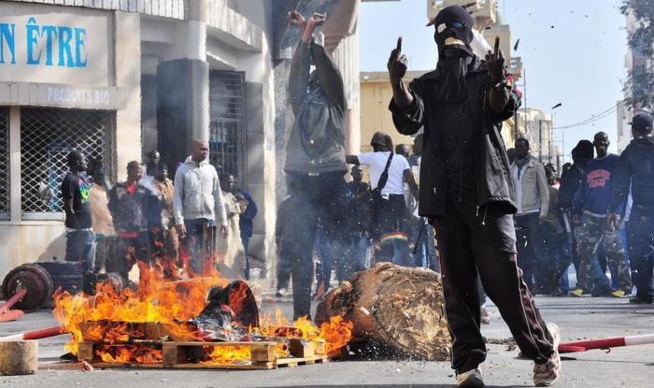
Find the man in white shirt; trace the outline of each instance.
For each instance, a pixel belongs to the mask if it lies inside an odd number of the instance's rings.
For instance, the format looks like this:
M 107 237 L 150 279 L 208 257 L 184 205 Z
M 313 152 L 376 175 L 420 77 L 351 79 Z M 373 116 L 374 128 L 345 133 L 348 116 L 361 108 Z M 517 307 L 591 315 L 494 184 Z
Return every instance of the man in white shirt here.
M 389 261 L 402 265 L 412 265 L 412 259 L 408 246 L 408 234 L 406 229 L 405 220 L 408 215 L 404 197 L 404 182 L 408 183 L 414 196 L 418 195 L 418 188 L 408 162 L 404 156 L 392 153 L 393 145 L 390 136 L 382 132 L 376 132 L 373 136 L 371 142 L 374 152 L 346 156 L 347 164 L 365 165 L 369 166 L 370 181 L 373 192 L 373 202 L 371 206 L 372 229 L 371 234 L 376 246 L 375 262 Z
M 203 140 L 194 142 L 194 147 L 190 156 L 177 169 L 174 181 L 173 204 L 173 212 L 178 235 L 182 240 L 185 248 L 189 254 L 189 265 L 196 275 L 208 271 L 213 264 L 214 252 L 213 230 L 218 223 L 221 236 L 226 239 L 228 235 L 228 223 L 219 179 L 216 169 L 209 161 L 209 143 Z M 206 241 L 205 236 L 207 230 L 212 232 L 208 235 L 211 241 Z M 202 257 L 208 252 L 200 252 L 203 248 L 210 251 L 207 257 Z

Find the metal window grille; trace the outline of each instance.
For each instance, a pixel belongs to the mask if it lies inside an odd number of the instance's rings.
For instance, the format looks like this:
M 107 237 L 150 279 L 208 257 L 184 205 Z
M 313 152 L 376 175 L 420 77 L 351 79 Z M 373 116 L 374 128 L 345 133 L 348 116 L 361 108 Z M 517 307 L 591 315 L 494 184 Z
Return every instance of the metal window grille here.
M 10 210 L 10 186 L 9 177 L 10 173 L 9 168 L 9 128 L 8 124 L 9 120 L 9 109 L 2 107 L 0 109 L 0 219 L 4 219 L 8 218 Z
M 76 149 L 83 153 L 87 160 L 102 159 L 106 170 L 112 165 L 106 161 L 111 159 L 108 152 L 112 131 L 112 112 L 107 111 L 29 108 L 21 110 L 21 174 L 22 210 L 23 214 L 36 213 L 51 213 L 63 211 L 60 186 L 68 170 L 66 156 L 71 150 Z M 111 176 L 111 172 L 105 170 L 105 174 Z
M 245 147 L 246 140 L 245 129 L 245 112 L 246 108 L 245 91 L 245 73 L 230 71 L 211 71 L 210 76 L 210 117 L 211 121 L 210 128 L 210 156 L 212 164 L 220 171 L 231 173 L 235 176 L 238 182 L 247 182 L 244 169 L 246 152 Z

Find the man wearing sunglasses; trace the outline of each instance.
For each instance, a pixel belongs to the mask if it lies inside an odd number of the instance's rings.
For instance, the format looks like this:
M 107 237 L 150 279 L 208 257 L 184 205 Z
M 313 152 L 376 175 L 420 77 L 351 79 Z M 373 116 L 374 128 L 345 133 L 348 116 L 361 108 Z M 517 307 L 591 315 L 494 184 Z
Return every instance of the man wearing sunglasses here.
M 534 383 L 538 386 L 551 386 L 558 380 L 560 373 L 560 359 L 557 351 L 560 332 L 556 325 L 544 322 L 516 265 L 516 241 L 512 214 L 517 212 L 508 158 L 499 131 L 502 121 L 511 117 L 521 104 L 505 68 L 503 55 L 499 48 L 499 37 L 495 41 L 495 50 L 488 52 L 484 62 L 474 54 L 470 45 L 473 39 L 473 19 L 462 6 L 450 6 L 443 9 L 429 25 L 434 25 L 439 58 L 436 70 L 412 81 L 408 86 L 401 81 L 407 70 L 407 57 L 401 53 L 401 38 L 389 57 L 388 68 L 393 94 L 390 108 L 396 128 L 401 134 L 412 135 L 424 126 L 419 203 L 420 216 L 427 217 L 435 228 L 439 246 L 448 324 L 452 335 L 452 366 L 456 371 L 458 384 L 462 387 L 484 387 L 479 365 L 486 359 L 486 349 L 480 330 L 479 295 L 476 282 L 478 277 L 491 300 L 495 303 L 510 329 L 524 357 L 534 360 Z

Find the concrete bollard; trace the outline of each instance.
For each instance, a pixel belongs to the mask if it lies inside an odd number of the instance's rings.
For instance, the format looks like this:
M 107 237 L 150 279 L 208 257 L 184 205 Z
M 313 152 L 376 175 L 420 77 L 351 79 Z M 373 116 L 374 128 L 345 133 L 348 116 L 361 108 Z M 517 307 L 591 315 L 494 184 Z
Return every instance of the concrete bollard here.
M 37 371 L 39 363 L 38 360 L 38 340 L 27 340 L 21 341 L 0 342 L 0 375 L 20 375 L 33 374 Z

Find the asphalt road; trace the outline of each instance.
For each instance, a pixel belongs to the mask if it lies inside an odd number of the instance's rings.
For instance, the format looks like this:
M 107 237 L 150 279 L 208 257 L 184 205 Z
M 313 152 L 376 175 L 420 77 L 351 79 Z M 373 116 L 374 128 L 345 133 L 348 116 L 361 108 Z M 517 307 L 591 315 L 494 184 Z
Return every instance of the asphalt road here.
M 59 361 L 67 335 L 41 340 L 39 345 L 40 369 L 36 374 L 25 376 L 0 376 L 0 387 L 136 387 L 140 388 L 181 387 L 325 387 L 334 386 L 357 387 L 455 387 L 454 374 L 447 362 L 390 361 L 363 360 L 359 361 L 337 361 L 321 364 L 258 371 L 97 369 L 90 372 L 83 372 L 79 362 L 63 363 Z M 562 341 L 654 334 L 654 305 L 638 306 L 629 305 L 627 299 L 603 298 L 537 297 L 536 301 L 545 319 L 556 323 L 562 328 Z M 557 387 L 609 388 L 622 387 L 654 387 L 654 344 L 611 349 L 611 351 L 595 350 L 565 355 L 562 376 Z M 485 381 L 488 387 L 517 387 L 532 386 L 532 362 L 516 359 L 519 350 L 508 350 L 506 345 L 488 345 L 488 359 L 482 366 Z M 0 323 L 0 336 L 57 324 L 49 311 L 42 310 L 27 315 L 17 322 Z M 491 324 L 482 326 L 483 333 L 489 339 L 500 340 L 509 338 L 510 334 L 494 306 L 490 306 Z M 289 298 L 279 300 L 267 295 L 264 299 L 264 312 L 279 307 L 288 316 L 292 314 L 292 304 Z

